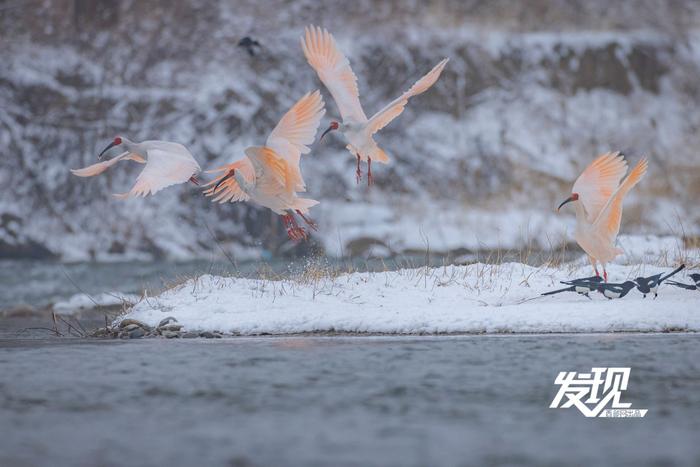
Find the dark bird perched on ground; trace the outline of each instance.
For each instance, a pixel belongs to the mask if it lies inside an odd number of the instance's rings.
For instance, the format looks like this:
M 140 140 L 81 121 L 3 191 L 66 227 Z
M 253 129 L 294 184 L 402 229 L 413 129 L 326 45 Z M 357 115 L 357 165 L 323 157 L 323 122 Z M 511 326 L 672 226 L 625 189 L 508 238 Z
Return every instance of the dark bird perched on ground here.
M 642 293 L 644 298 L 650 293 L 654 293 L 654 297 L 655 299 L 658 295 L 657 291 L 662 282 L 684 269 L 686 265 L 683 264 L 670 273 L 663 277 L 661 273 L 644 278 L 645 277 L 637 277 L 634 281 L 637 285 L 637 289 Z
M 681 288 L 689 290 L 700 290 L 700 286 L 696 284 L 686 284 L 670 280 L 666 283 L 674 286 Z
M 692 273 L 694 274 L 690 274 L 691 279 L 695 282 L 696 286 L 699 286 L 700 288 L 700 273 Z
M 571 286 L 569 287 L 548 292 L 541 294 L 543 296 L 556 294 L 558 293 L 571 291 L 585 296 L 590 299 L 589 293 L 596 290 L 598 283 L 603 279 L 599 276 L 594 276 L 587 278 L 576 279 L 569 281 L 562 281 L 560 282 Z
M 239 41 L 237 45 L 247 50 L 248 54 L 252 57 L 256 56 L 255 55 L 255 47 L 262 48 L 261 44 L 256 40 L 248 36 L 245 36 Z
M 627 281 L 623 283 L 601 283 L 597 284 L 597 288 L 598 292 L 602 293 L 607 299 L 621 298 L 627 295 L 630 291 L 638 285 L 632 281 Z

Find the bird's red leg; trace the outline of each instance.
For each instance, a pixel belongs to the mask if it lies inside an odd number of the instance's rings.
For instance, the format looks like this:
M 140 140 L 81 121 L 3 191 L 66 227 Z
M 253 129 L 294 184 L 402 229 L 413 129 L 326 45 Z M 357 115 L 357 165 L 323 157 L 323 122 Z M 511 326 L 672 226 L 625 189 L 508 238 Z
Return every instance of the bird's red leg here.
M 371 186 L 373 183 L 373 179 L 371 169 L 371 157 L 368 156 L 368 169 L 367 176 L 368 186 Z
M 292 214 L 288 214 L 283 216 L 283 220 L 286 228 L 288 237 L 292 240 L 296 241 L 300 241 L 307 238 L 307 234 L 305 230 L 297 224 L 295 219 Z
M 305 222 L 309 227 L 315 231 L 318 231 L 318 227 L 316 223 L 311 219 L 306 217 L 300 210 L 296 210 L 296 212 Z
M 292 230 L 295 236 L 297 241 L 305 240 L 307 237 L 307 233 L 304 228 L 299 226 L 295 219 L 293 215 L 290 215 L 290 217 L 292 225 Z
M 608 277 L 607 272 L 605 268 L 603 268 L 603 274 L 604 280 L 607 284 L 608 280 Z
M 361 180 L 361 170 L 360 163 L 361 161 L 359 153 L 357 155 L 357 160 L 356 179 L 356 183 L 359 184 Z
M 282 216 L 283 223 L 285 227 L 288 237 L 293 240 L 296 240 L 294 231 L 292 226 L 291 215 L 287 214 Z

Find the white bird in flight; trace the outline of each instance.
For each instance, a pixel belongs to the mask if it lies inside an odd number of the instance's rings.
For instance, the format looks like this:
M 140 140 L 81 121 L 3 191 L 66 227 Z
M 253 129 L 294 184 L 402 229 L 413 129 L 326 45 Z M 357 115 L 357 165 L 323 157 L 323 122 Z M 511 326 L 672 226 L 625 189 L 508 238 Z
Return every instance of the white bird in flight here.
M 566 203 L 575 202 L 576 220 L 575 240 L 587 254 L 597 276 L 599 276 L 597 263 L 602 263 L 604 279 L 607 283 L 606 264 L 624 251 L 614 246 L 620 228 L 623 199 L 628 193 L 642 178 L 646 172 L 649 162 L 644 158 L 640 160 L 624 181 L 620 181 L 627 171 L 627 162 L 619 152 L 602 154 L 590 164 L 577 179 L 572 188 L 572 195 L 559 205 L 558 212 Z
M 201 172 L 201 168 L 190 152 L 181 144 L 172 142 L 155 140 L 138 143 L 133 142 L 124 137 L 117 136 L 99 155 L 100 160 L 105 153 L 113 152 L 119 149 L 119 154 L 109 160 L 97 163 L 84 168 L 70 170 L 75 175 L 81 177 L 89 177 L 101 174 L 119 161 L 132 160 L 145 165 L 131 190 L 126 193 L 112 195 L 118 198 L 123 199 L 132 196 L 146 196 L 157 192 L 169 186 L 190 181 L 195 184 L 200 185 L 196 177 Z
M 307 232 L 299 226 L 294 216 L 295 213 L 301 217 L 311 229 L 317 230 L 315 223 L 307 217 L 309 208 L 319 203 L 317 200 L 297 197 L 297 192 L 304 192 L 306 187 L 299 166 L 301 154 L 311 152 L 307 145 L 313 143 L 322 117 L 325 113 L 324 104 L 320 92 L 316 91 L 304 96 L 285 114 L 269 136 L 264 146 L 245 148 L 246 157 L 207 173 L 226 172 L 210 182 L 206 186 L 214 185 L 205 191 L 206 196 L 214 196 L 213 201 L 223 202 L 251 201 L 268 208 L 282 217 L 289 238 L 298 241 L 307 237 Z
M 332 121 L 328 129 L 322 134 L 321 139 L 330 131 L 340 129 L 348 143 L 346 147 L 351 154 L 357 158 L 357 166 L 356 175 L 358 184 L 361 179 L 360 160 L 368 162 L 368 184 L 372 184 L 371 162 L 376 161 L 386 164 L 390 160 L 385 152 L 377 145 L 372 136 L 401 114 L 409 98 L 425 92 L 436 82 L 449 59 L 445 58 L 428 73 L 419 80 L 406 92 L 383 108 L 369 119 L 365 115 L 360 102 L 356 75 L 352 71 L 348 60 L 338 48 L 332 35 L 327 30 L 312 26 L 305 28 L 305 36 L 301 38 L 301 46 L 308 62 L 317 73 L 320 79 L 332 95 L 340 112 L 343 122 Z

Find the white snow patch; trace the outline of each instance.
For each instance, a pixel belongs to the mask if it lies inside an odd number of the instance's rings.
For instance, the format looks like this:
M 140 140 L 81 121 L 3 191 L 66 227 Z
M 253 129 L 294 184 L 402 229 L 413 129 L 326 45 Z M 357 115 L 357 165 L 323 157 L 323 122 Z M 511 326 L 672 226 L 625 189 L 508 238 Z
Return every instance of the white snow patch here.
M 522 264 L 487 265 L 479 263 L 466 266 L 451 266 L 433 269 L 424 268 L 376 273 L 355 273 L 303 283 L 295 280 L 274 281 L 203 276 L 137 304 L 125 317 L 134 318 L 155 326 L 165 316 L 173 316 L 188 330 L 214 330 L 249 335 L 266 333 L 277 334 L 312 332 L 385 333 L 451 333 L 664 331 L 669 329 L 700 330 L 700 293 L 662 285 L 658 300 L 645 299 L 634 289 L 623 299 L 611 301 L 596 293 L 589 299 L 570 292 L 541 298 L 540 293 L 563 287 L 558 280 L 589 275 L 588 267 L 570 271 L 530 267 Z M 616 282 L 671 269 L 644 265 L 631 266 L 610 265 L 610 281 Z M 685 271 L 675 278 L 685 281 Z

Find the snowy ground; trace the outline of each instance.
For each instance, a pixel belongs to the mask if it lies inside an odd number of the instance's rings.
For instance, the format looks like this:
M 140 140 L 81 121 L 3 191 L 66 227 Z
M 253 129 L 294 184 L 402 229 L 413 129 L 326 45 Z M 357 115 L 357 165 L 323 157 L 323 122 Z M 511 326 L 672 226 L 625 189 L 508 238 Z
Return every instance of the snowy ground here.
M 164 317 L 173 316 L 188 330 L 214 330 L 246 335 L 322 332 L 419 334 L 426 333 L 489 333 L 588 332 L 700 330 L 700 293 L 662 285 L 658 299 L 644 298 L 634 289 L 624 299 L 610 301 L 595 293 L 591 300 L 570 292 L 541 298 L 541 293 L 562 287 L 560 280 L 590 275 L 590 268 L 574 266 L 565 269 L 537 268 L 515 263 L 492 265 L 478 263 L 466 266 L 409 269 L 377 273 L 356 273 L 333 276 L 323 271 L 310 270 L 296 279 L 276 280 L 226 278 L 206 275 L 191 280 L 156 297 L 145 298 L 126 315 L 155 326 Z M 672 269 L 641 265 L 611 265 L 608 269 L 611 283 Z M 675 277 L 680 280 L 687 280 L 684 272 Z

